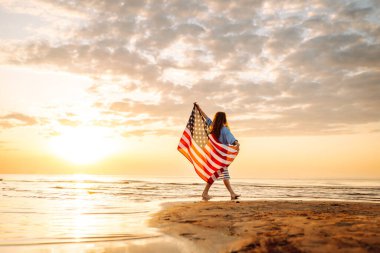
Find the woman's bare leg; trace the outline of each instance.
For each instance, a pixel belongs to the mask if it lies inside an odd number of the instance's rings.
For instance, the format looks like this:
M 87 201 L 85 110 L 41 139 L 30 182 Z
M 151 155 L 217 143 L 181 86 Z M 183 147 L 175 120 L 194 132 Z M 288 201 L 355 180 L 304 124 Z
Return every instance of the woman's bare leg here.
M 202 194 L 202 199 L 207 201 L 207 200 L 211 199 L 211 196 L 208 195 L 208 192 L 212 185 L 212 184 L 207 183 Z
M 236 199 L 241 196 L 240 194 L 236 194 L 233 190 L 230 183 L 229 179 L 224 179 L 223 181 L 226 187 L 230 193 L 231 197 L 231 200 Z

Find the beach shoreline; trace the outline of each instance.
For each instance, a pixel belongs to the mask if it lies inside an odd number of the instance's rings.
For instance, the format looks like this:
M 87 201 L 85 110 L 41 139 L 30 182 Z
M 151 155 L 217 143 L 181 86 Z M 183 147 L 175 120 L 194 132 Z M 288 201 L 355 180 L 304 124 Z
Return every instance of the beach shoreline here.
M 220 228 L 216 226 L 217 231 L 207 228 L 204 235 L 199 234 L 199 221 L 192 219 L 207 219 L 211 222 L 219 219 L 223 224 L 229 216 L 222 216 L 228 214 L 234 219 L 234 214 L 221 209 L 225 214 L 211 213 L 218 210 L 204 210 L 197 215 L 188 214 L 188 218 L 176 222 L 189 227 L 182 231 L 165 233 L 160 227 L 169 221 L 163 220 L 153 226 L 148 224 L 150 219 L 162 211 L 168 210 L 177 205 L 198 203 L 205 184 L 188 177 L 180 178 L 143 178 L 127 176 L 67 175 L 20 175 L 0 175 L 3 196 L 0 200 L 0 222 L 1 232 L 0 253 L 70 252 L 85 253 L 102 252 L 106 253 L 123 252 L 127 253 L 148 252 L 170 252 L 174 253 L 201 252 L 213 252 L 225 250 L 238 240 L 245 246 L 241 236 L 227 234 L 242 226 L 238 223 L 234 224 L 231 231 L 220 233 L 228 223 Z M 341 202 L 351 201 L 362 210 L 369 210 L 365 203 L 372 201 L 380 204 L 379 180 L 279 180 L 246 179 L 233 181 L 236 191 L 243 194 L 245 200 L 240 203 L 223 201 L 230 199 L 223 182 L 216 182 L 212 189 L 213 198 L 208 204 L 223 206 L 233 204 L 242 204 L 243 210 L 236 209 L 238 219 L 245 221 L 250 219 L 260 220 L 264 223 L 270 218 L 268 212 L 276 213 L 276 208 L 281 210 L 280 204 L 255 210 L 245 207 L 243 202 L 252 201 L 256 204 L 265 201 L 273 204 L 286 200 L 291 202 L 304 201 L 298 208 L 305 207 L 312 200 Z M 296 206 L 283 206 L 283 210 L 288 210 L 286 215 L 291 216 L 290 211 L 296 210 Z M 340 227 L 351 229 L 348 223 L 341 223 Z M 249 232 L 240 232 L 244 235 L 252 232 L 248 228 Z M 258 217 L 257 212 L 261 212 L 262 218 Z M 175 219 L 170 225 L 176 226 Z M 372 243 L 368 241 L 368 247 L 372 247 Z M 309 207 L 310 211 L 319 208 Z M 372 209 L 372 214 L 379 210 Z M 209 249 L 206 243 L 211 243 Z M 293 212 L 293 216 L 298 214 Z
M 159 212 L 153 215 L 149 221 L 149 225 L 158 228 L 165 234 L 185 243 L 192 244 L 192 248 L 199 252 L 380 252 L 380 203 L 375 203 L 332 201 L 304 201 L 262 200 L 242 201 L 181 202 L 164 204 Z

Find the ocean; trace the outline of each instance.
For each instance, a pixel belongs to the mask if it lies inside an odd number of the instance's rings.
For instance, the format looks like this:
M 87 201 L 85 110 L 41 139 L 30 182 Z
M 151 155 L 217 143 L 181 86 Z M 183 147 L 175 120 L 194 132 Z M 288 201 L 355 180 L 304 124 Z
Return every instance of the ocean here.
M 203 191 L 204 183 L 197 178 L 161 177 L 154 178 L 106 175 L 25 175 L 2 174 L 0 178 L 1 197 L 0 202 L 0 253 L 35 252 L 81 252 L 85 253 L 96 252 L 140 252 L 149 251 L 148 245 L 154 246 L 155 242 L 165 240 L 172 243 L 171 239 L 161 233 L 156 229 L 148 226 L 147 222 L 153 213 L 159 211 L 162 203 L 181 201 L 200 201 L 200 195 Z M 361 180 L 324 179 L 314 180 L 288 179 L 284 180 L 276 179 L 232 179 L 231 183 L 235 191 L 242 195 L 241 200 L 324 200 L 345 201 L 380 202 L 380 180 Z M 222 181 L 216 181 L 209 193 L 213 197 L 212 201 L 229 200 L 229 195 Z

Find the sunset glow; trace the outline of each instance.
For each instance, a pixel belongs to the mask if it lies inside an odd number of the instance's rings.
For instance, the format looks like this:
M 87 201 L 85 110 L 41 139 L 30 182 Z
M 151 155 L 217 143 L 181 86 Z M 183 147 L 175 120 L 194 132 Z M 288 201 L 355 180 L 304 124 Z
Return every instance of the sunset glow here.
M 241 152 L 230 169 L 234 177 L 268 178 L 319 177 L 380 178 L 380 56 L 379 26 L 380 6 L 376 1 L 281 1 L 270 0 L 245 2 L 225 1 L 101 1 L 39 1 L 4 0 L 0 4 L 0 125 L 0 173 L 85 173 L 136 174 L 156 176 L 194 176 L 191 167 L 181 156 L 177 150 L 179 139 L 185 127 L 194 102 L 198 102 L 211 119 L 217 111 L 225 111 L 233 134 L 241 144 Z
M 103 129 L 94 127 L 80 127 L 76 128 L 65 128 L 60 136 L 52 137 L 50 140 L 50 146 L 53 152 L 58 156 L 66 160 L 76 164 L 87 164 L 94 163 L 101 160 L 114 153 L 118 150 L 118 141 L 114 140 L 107 129 Z

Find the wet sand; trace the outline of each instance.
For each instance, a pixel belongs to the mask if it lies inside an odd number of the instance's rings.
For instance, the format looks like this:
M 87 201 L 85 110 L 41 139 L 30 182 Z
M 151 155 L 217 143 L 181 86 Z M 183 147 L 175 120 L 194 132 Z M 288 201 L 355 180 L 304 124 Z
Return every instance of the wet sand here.
M 180 241 L 191 243 L 193 249 L 185 252 L 213 252 L 353 252 L 380 252 L 380 203 L 370 203 L 317 201 L 225 201 L 221 202 L 211 201 L 209 202 L 188 202 L 168 204 L 150 220 L 150 225 L 157 227 L 166 234 Z

